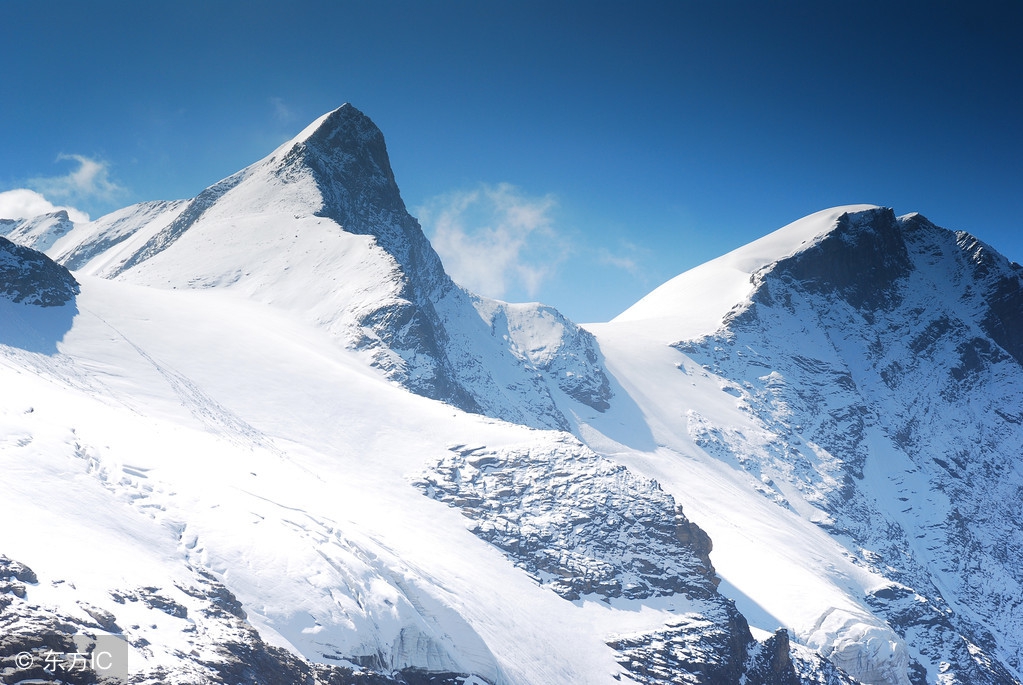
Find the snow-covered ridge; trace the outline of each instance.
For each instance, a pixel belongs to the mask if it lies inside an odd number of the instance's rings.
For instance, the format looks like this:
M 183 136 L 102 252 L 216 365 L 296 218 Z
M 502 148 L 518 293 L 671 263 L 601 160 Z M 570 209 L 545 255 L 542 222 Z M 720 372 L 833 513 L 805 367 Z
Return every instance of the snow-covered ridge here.
M 840 217 L 846 214 L 876 209 L 874 205 L 850 205 L 823 210 L 798 220 L 772 233 L 729 253 L 681 274 L 654 290 L 618 316 L 614 321 L 630 321 L 676 319 L 676 327 L 685 326 L 683 337 L 693 337 L 714 332 L 732 308 L 746 300 L 753 291 L 752 275 L 759 270 L 812 245 L 835 228 Z
M 75 223 L 70 219 L 66 210 L 59 211 L 27 219 L 16 220 L 0 218 L 0 236 L 4 236 L 12 241 L 30 248 L 43 252 L 47 250 L 59 239 L 73 229 Z

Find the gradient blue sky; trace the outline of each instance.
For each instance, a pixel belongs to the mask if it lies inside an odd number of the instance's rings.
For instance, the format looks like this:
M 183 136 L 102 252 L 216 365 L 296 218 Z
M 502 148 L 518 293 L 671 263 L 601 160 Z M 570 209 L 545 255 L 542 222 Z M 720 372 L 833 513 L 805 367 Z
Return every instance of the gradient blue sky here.
M 317 116 L 350 101 L 382 127 L 404 201 L 434 239 L 451 272 L 487 294 L 515 301 L 540 299 L 580 322 L 607 320 L 670 277 L 821 208 L 864 201 L 922 213 L 940 225 L 971 231 L 1017 261 L 1023 261 L 1023 40 L 1023 3 L 1019 2 L 451 2 L 147 2 L 0 0 L 3 45 L 0 56 L 0 191 L 31 187 L 53 201 L 98 215 L 132 202 L 186 197 L 262 157 Z

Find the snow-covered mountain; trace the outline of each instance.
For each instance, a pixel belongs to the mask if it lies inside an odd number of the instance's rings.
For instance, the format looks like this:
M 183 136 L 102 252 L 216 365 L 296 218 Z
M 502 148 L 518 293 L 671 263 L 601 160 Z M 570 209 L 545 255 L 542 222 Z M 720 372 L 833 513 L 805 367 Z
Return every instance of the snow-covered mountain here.
M 815 214 L 666 283 L 612 322 L 580 328 L 549 306 L 488 301 L 455 285 L 400 198 L 381 133 L 364 114 L 345 104 L 263 159 L 186 201 L 143 203 L 77 226 L 56 215 L 1 223 L 0 280 L 0 673 L 0 682 L 275 683 L 891 683 L 1018 683 L 1023 665 L 1023 527 L 1021 485 L 1023 270 L 973 238 L 874 206 L 843 207 Z M 45 656 L 113 653 L 112 663 L 74 670 Z
M 39 251 L 46 251 L 59 239 L 73 229 L 74 223 L 64 209 L 56 212 L 20 220 L 0 218 L 0 236 L 4 236 L 13 241 Z
M 146 203 L 77 228 L 48 251 L 54 258 L 84 273 L 162 288 L 219 288 L 274 305 L 321 325 L 347 347 L 363 351 L 372 364 L 412 391 L 468 410 L 538 427 L 566 428 L 568 424 L 552 394 L 566 394 L 584 405 L 603 410 L 611 396 L 592 337 L 552 309 L 531 305 L 508 305 L 472 295 L 452 282 L 415 219 L 407 213 L 390 168 L 383 136 L 369 118 L 348 104 L 322 117 L 263 160 L 215 184 L 187 203 Z
M 897 218 L 889 208 L 844 207 L 815 214 L 666 283 L 597 333 L 616 376 L 642 384 L 651 372 L 635 359 L 642 348 L 628 339 L 645 336 L 653 347 L 668 344 L 677 351 L 676 398 L 660 389 L 658 401 L 674 401 L 675 417 L 666 417 L 655 438 L 684 452 L 695 448 L 744 472 L 766 500 L 827 533 L 841 548 L 842 562 L 829 561 L 834 579 L 843 578 L 848 608 L 822 597 L 813 611 L 809 588 L 795 588 L 755 602 L 794 630 L 795 636 L 865 681 L 995 683 L 1018 682 L 1021 661 L 1021 517 L 1020 410 L 1023 406 L 1023 368 L 1020 357 L 1023 270 L 968 234 L 939 229 L 918 214 Z M 879 628 L 889 646 L 875 652 L 865 637 Z M 757 581 L 738 568 L 735 577 L 755 588 Z M 845 580 L 867 571 L 869 582 Z M 693 396 L 684 386 L 699 387 L 700 398 Z M 727 579 L 732 571 L 715 561 Z

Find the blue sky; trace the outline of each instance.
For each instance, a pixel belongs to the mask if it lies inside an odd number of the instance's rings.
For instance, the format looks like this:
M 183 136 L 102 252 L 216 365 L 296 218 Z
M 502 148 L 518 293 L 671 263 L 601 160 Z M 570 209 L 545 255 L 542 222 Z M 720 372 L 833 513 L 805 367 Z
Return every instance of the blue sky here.
M 0 192 L 30 187 L 55 205 L 69 205 L 95 216 L 136 201 L 193 197 L 205 187 L 262 157 L 322 113 L 351 101 L 383 129 L 401 193 L 456 277 L 486 294 L 515 301 L 537 299 L 556 306 L 578 322 L 607 320 L 668 278 L 821 208 L 864 201 L 922 213 L 941 226 L 971 231 L 1017 261 L 1023 261 L 1023 115 L 1023 3 L 1017 2 L 421 2 L 60 2 L 0 0 L 0 26 L 6 27 L 0 61 Z

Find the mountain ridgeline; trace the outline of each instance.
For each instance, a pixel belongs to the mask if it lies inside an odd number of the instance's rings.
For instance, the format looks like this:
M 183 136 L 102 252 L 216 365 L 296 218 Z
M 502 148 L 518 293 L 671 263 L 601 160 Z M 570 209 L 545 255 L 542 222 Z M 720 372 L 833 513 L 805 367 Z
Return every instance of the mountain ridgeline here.
M 551 394 L 560 393 L 599 411 L 606 407 L 612 395 L 592 336 L 550 308 L 532 307 L 548 335 L 537 350 L 528 329 L 507 329 L 506 305 L 470 294 L 452 282 L 416 220 L 407 212 L 391 170 L 383 135 L 370 119 L 349 104 L 319 119 L 267 158 L 209 187 L 188 203 L 138 204 L 135 212 L 117 213 L 69 236 L 50 252 L 85 272 L 133 282 L 172 288 L 226 286 L 303 313 L 329 329 L 344 345 L 367 352 L 377 368 L 412 391 L 470 411 L 539 427 L 566 428 L 568 423 Z
M 822 211 L 670 280 L 611 322 L 581 328 L 548 305 L 500 303 L 454 284 L 398 191 L 382 133 L 365 114 L 348 104 L 321 117 L 268 156 L 187 200 L 145 202 L 78 225 L 64 213 L 1 221 L 0 297 L 1 455 L 12 477 L 0 486 L 0 519 L 13 521 L 0 547 L 0 683 L 50 678 L 41 655 L 115 637 L 133 651 L 134 683 L 459 683 L 463 685 L 632 682 L 642 685 L 1012 685 L 1023 679 L 1023 269 L 972 235 L 940 228 L 921 216 L 863 204 Z M 58 555 L 42 542 L 54 521 L 121 553 Z M 106 674 L 90 671 L 73 682 L 106 682 Z

